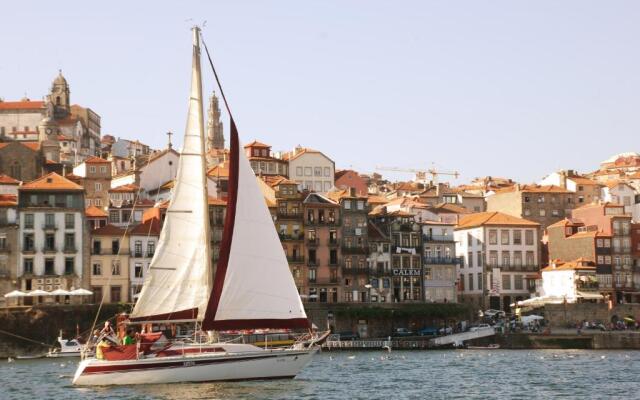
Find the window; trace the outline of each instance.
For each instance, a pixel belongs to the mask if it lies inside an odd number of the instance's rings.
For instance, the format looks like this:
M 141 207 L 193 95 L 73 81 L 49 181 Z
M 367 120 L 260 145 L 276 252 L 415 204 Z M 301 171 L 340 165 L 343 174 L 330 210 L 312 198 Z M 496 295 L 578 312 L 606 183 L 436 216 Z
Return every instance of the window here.
M 314 170 L 314 176 L 319 177 L 323 176 L 322 175 L 322 167 L 315 167 Z
M 511 290 L 511 275 L 505 274 L 503 275 L 502 276 L 502 289 L 507 290 Z
M 474 290 L 473 279 L 473 274 L 471 273 L 469 274 L 468 275 L 468 290 Z
M 525 244 L 528 245 L 533 245 L 534 243 L 533 235 L 533 231 L 531 230 L 526 230 L 525 233 Z
M 482 267 L 483 265 L 483 256 L 481 252 L 479 250 L 476 254 L 477 258 L 477 265 L 478 267 Z
M 530 216 L 531 214 L 531 213 L 530 209 L 526 208 L 524 210 L 524 216 Z
M 490 251 L 489 256 L 489 266 L 493 266 L 492 267 L 498 266 L 498 255 L 497 251 Z
M 33 274 L 33 259 L 31 258 L 25 258 L 23 261 L 23 266 L 24 274 Z
M 134 256 L 137 257 L 142 257 L 142 241 L 140 240 L 136 240 L 134 244 Z
M 112 253 L 113 255 L 117 255 L 119 252 L 120 248 L 119 244 L 119 239 L 112 239 Z
M 524 201 L 525 203 L 529 203 L 530 201 L 530 197 L 528 196 L 524 196 Z
M 501 244 L 504 245 L 509 245 L 510 241 L 510 237 L 509 230 L 501 230 Z
M 75 225 L 75 215 L 73 214 L 68 214 L 70 213 L 66 214 L 65 215 L 65 228 L 68 229 L 73 229 Z
M 155 242 L 153 241 L 149 241 L 147 244 L 147 257 L 152 258 L 155 252 Z
M 54 267 L 54 259 L 48 258 L 46 259 L 45 260 L 45 275 L 53 275 L 55 274 Z
M 89 166 L 89 172 L 92 173 L 96 173 L 96 167 L 94 166 Z
M 604 264 L 604 256 L 600 255 L 598 256 L 597 257 L 597 264 L 601 265 Z
M 34 251 L 34 237 L 33 233 L 28 233 L 23 235 L 23 251 Z
M 33 229 L 34 225 L 34 215 L 32 214 L 25 214 L 24 224 L 24 228 L 27 229 Z
M 118 210 L 111 210 L 109 214 L 109 219 L 111 223 L 119 223 L 120 221 L 120 215 Z
M 143 278 L 143 270 L 142 263 L 135 263 L 134 266 L 134 277 L 137 278 Z
M 523 276 L 521 275 L 515 275 L 514 278 L 514 289 L 517 290 L 523 290 L 524 288 L 523 280 Z
M 324 167 L 324 176 L 326 177 L 330 177 L 331 175 L 331 171 L 330 167 Z
M 67 257 L 69 258 L 65 258 L 65 274 L 69 275 L 74 274 L 75 270 L 75 259 L 72 257 Z
M 552 211 L 552 216 L 558 216 L 560 215 L 560 211 L 556 209 L 555 209 L 553 210 Z
M 113 260 L 112 263 L 112 275 L 117 276 L 119 276 L 121 273 L 121 265 L 119 260 Z
M 543 217 L 546 216 L 546 210 L 544 209 L 540 209 L 539 212 L 539 216 Z
M 472 252 L 468 252 L 467 259 L 468 267 L 471 268 L 473 267 L 473 254 Z
M 55 215 L 53 214 L 45 214 L 45 228 L 54 228 L 55 226 Z
M 351 208 L 351 200 L 344 200 L 343 205 L 344 203 L 344 208 L 348 210 L 352 209 Z
M 10 167 L 10 175 L 14 178 L 18 180 L 22 180 L 21 170 L 21 166 L 16 160 Z
M 506 251 L 503 251 L 502 254 L 502 266 L 507 267 L 508 267 L 511 265 L 510 258 L 510 252 Z
M 102 267 L 100 262 L 94 262 L 92 265 L 92 274 L 96 276 L 98 276 L 102 275 Z
M 364 201 L 360 200 L 359 199 L 356 203 L 358 211 L 359 210 L 364 210 Z
M 73 233 L 65 233 L 65 241 L 64 246 L 65 250 L 70 251 L 71 251 L 75 250 L 75 234 Z
M 44 250 L 47 251 L 55 251 L 55 235 L 53 234 L 46 234 L 45 237 L 45 246 Z
M 527 251 L 526 254 L 526 262 L 527 266 L 535 266 L 535 259 L 534 252 L 532 251 Z
M 513 244 L 516 245 L 521 245 L 522 243 L 522 231 L 520 230 L 514 230 L 513 233 Z
M 304 175 L 307 176 L 312 176 L 312 168 L 310 167 L 305 167 L 304 170 Z
M 102 183 L 96 182 L 94 185 L 94 190 L 97 191 L 102 191 Z
M 483 284 L 482 273 L 477 273 L 477 282 L 478 290 L 483 290 Z
M 492 245 L 497 245 L 497 230 L 493 229 L 492 229 L 490 230 L 489 231 L 489 244 Z
M 105 166 L 101 166 L 100 169 L 100 173 L 104 174 L 105 173 L 107 172 L 107 167 Z
M 299 167 L 296 167 L 296 175 L 298 176 L 302 176 L 303 174 L 303 169 L 300 165 Z

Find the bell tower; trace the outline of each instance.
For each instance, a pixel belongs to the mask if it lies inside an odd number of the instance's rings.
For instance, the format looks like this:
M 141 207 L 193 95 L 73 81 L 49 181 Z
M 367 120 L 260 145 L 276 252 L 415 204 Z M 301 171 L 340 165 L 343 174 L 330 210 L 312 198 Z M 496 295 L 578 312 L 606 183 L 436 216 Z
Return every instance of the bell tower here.
M 225 140 L 224 138 L 223 125 L 220 119 L 221 115 L 219 106 L 218 99 L 214 92 L 210 98 L 207 122 L 207 150 L 208 152 L 214 149 L 223 149 Z
M 54 119 L 62 119 L 66 117 L 70 114 L 70 93 L 69 86 L 60 69 L 59 74 L 53 81 L 50 93 L 50 101 L 52 102 L 54 110 Z

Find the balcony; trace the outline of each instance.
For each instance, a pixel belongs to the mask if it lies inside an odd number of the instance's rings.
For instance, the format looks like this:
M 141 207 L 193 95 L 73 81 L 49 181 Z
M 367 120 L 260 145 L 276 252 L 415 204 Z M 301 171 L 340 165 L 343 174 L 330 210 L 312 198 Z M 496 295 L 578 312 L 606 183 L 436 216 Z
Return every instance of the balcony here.
M 133 257 L 136 258 L 143 258 L 143 252 L 137 252 L 137 251 L 133 253 Z
M 588 291 L 592 290 L 597 291 L 599 288 L 599 284 L 596 280 L 596 282 L 584 282 L 578 281 L 576 284 L 576 289 L 580 291 Z
M 287 255 L 287 259 L 289 263 L 304 263 L 305 259 L 305 257 L 300 255 Z
M 504 271 L 525 271 L 536 272 L 540 270 L 540 266 L 536 264 L 515 264 L 515 263 L 496 265 L 498 264 L 488 263 L 486 268 L 498 268 Z
M 54 231 L 58 229 L 56 224 L 54 223 L 46 223 L 46 222 L 42 224 L 42 229 L 46 231 Z
M 154 254 L 154 252 L 147 252 L 146 255 L 147 258 L 153 258 Z M 122 251 L 121 254 L 123 254 Z
M 56 247 L 54 246 L 45 246 L 42 251 L 45 253 L 56 253 L 57 251 Z
M 347 274 L 351 275 L 366 274 L 370 273 L 368 268 L 366 268 L 348 267 L 342 266 L 342 271 L 343 275 Z
M 326 218 L 322 219 L 310 219 L 306 218 L 304 222 L 306 226 L 339 226 L 340 224 L 340 220 L 338 219 L 330 219 Z
M 457 265 L 462 263 L 462 259 L 459 257 L 423 257 L 423 260 L 425 264 L 430 265 Z
M 405 246 L 393 245 L 392 244 L 391 249 L 392 254 L 403 254 L 401 253 L 408 254 L 420 254 L 422 250 L 422 246 Z
M 307 263 L 308 266 L 311 267 L 315 267 L 319 265 L 318 260 L 314 258 L 315 259 L 309 259 Z
M 338 246 L 340 244 L 340 240 L 336 238 L 329 238 L 327 241 L 328 246 Z
M 76 253 L 77 251 L 75 245 L 70 245 L 68 246 L 64 246 L 63 251 L 65 253 Z
M 281 241 L 300 241 L 304 240 L 304 238 L 302 234 L 295 234 L 279 233 L 279 237 Z
M 339 263 L 337 259 L 331 260 L 330 258 L 329 262 L 329 266 L 338 266 Z
M 361 246 L 355 245 L 343 245 L 341 249 L 343 254 L 368 254 L 369 252 L 369 248 L 368 246 L 360 245 Z
M 35 253 L 35 248 L 32 244 L 31 246 L 23 246 L 22 251 L 24 253 Z
M 453 235 L 423 235 L 423 241 L 426 242 L 454 242 L 454 238 Z
M 310 247 L 317 247 L 319 242 L 319 241 L 318 237 L 306 237 L 305 240 L 305 244 Z
M 11 253 L 11 248 L 9 246 L 5 245 L 6 246 L 1 246 L 0 249 L 0 253 Z
M 278 209 L 276 213 L 276 216 L 280 219 L 301 219 L 303 218 L 303 214 L 301 211 L 297 211 L 283 210 Z

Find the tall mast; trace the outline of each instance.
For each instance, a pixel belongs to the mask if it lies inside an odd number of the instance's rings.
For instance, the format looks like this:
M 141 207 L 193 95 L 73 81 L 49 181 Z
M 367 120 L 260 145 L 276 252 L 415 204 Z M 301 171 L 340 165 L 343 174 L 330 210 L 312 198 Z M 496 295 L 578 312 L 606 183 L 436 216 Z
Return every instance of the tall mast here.
M 198 125 L 200 138 L 201 148 L 200 156 L 202 160 L 203 193 L 204 217 L 206 245 L 204 251 L 206 257 L 207 275 L 207 287 L 212 288 L 213 274 L 210 251 L 210 245 L 211 239 L 209 215 L 206 159 L 205 155 L 206 153 L 203 106 L 201 69 L 200 54 L 200 35 L 201 29 L 197 26 L 192 27 L 193 37 L 193 60 L 192 83 L 191 96 L 197 103 L 197 111 L 199 115 Z M 204 317 L 201 314 L 200 318 Z

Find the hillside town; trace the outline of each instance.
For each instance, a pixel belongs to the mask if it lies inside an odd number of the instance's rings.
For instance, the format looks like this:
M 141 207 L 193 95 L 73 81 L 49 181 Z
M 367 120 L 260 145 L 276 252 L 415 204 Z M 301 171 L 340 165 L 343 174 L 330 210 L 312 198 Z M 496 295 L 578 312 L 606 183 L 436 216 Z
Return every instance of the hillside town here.
M 304 303 L 362 303 L 366 304 L 465 303 L 478 310 L 494 309 L 509 312 L 515 306 L 592 302 L 615 304 L 640 303 L 640 153 L 615 154 L 589 171 L 541 171 L 538 182 L 520 182 L 504 177 L 486 176 L 456 187 L 444 180 L 450 174 L 433 170 L 411 170 L 416 176 L 410 181 L 392 182 L 379 174 L 337 168 L 329 149 L 320 150 L 297 146 L 289 151 L 274 151 L 265 137 L 243 145 L 274 221 L 295 282 Z M 101 133 L 101 116 L 89 107 L 72 103 L 69 83 L 60 71 L 42 100 L 0 100 L 0 307 L 41 304 L 135 303 L 158 243 L 177 171 L 180 150 L 172 145 L 170 133 L 164 149 L 154 149 L 134 138 L 124 138 Z M 217 260 L 225 217 L 229 173 L 228 154 L 218 98 L 211 93 L 207 115 L 207 148 L 210 239 L 213 266 Z

